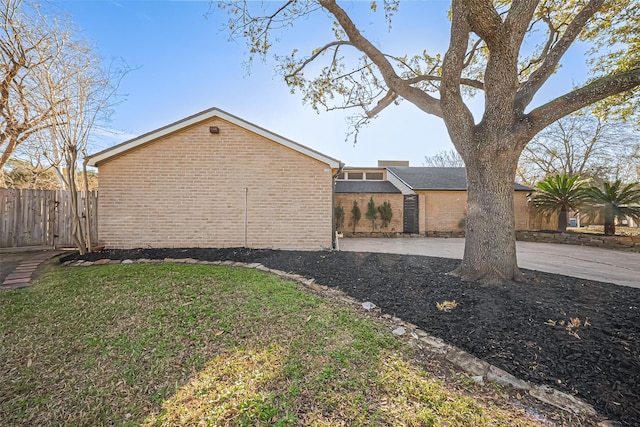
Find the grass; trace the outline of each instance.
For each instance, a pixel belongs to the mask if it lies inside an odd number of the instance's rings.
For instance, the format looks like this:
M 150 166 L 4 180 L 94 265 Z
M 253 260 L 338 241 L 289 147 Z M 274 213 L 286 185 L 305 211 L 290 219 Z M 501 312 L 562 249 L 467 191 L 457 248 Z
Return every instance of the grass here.
M 53 268 L 29 289 L 0 293 L 0 419 L 3 425 L 143 425 L 147 426 L 174 425 L 324 425 L 529 426 L 537 425 L 521 412 L 504 404 L 504 395 L 488 401 L 473 399 L 470 394 L 479 391 L 463 379 L 439 380 L 412 361 L 412 350 L 399 341 L 383 326 L 344 305 L 308 293 L 276 277 L 253 270 L 193 265 L 164 264 L 144 265 L 133 264 L 85 268 Z

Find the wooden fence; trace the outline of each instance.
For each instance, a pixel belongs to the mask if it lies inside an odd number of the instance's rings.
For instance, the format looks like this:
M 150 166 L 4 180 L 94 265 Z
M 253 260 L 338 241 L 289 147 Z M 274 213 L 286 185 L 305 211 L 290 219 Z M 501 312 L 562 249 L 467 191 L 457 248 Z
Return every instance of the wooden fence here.
M 15 248 L 33 246 L 40 246 L 57 248 L 64 247 L 74 247 L 72 236 L 72 214 L 70 193 L 65 191 L 45 190 L 12 189 L 0 188 L 0 248 Z M 97 242 L 97 233 L 98 197 L 97 192 L 91 190 L 88 194 L 89 208 L 87 212 L 85 199 L 87 195 L 83 191 L 78 194 L 78 207 L 83 219 L 83 231 L 86 223 L 86 216 L 89 215 L 91 226 L 90 235 L 92 244 Z

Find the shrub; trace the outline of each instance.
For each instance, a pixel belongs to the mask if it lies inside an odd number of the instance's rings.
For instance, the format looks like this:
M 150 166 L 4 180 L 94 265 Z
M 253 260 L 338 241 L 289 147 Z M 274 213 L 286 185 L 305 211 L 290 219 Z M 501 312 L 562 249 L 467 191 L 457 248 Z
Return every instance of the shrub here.
M 356 200 L 354 203 L 351 212 L 352 216 L 352 220 L 353 230 L 355 234 L 356 227 L 358 223 L 361 218 L 361 211 Z
M 336 230 L 340 230 L 344 227 L 344 223 L 345 213 L 344 209 L 341 205 L 337 205 L 339 206 L 334 207 L 334 217 L 336 226 Z
M 382 222 L 382 227 L 386 229 L 391 220 L 393 216 L 393 212 L 390 203 L 386 200 L 382 205 L 378 206 L 378 208 L 377 209 L 380 215 L 380 218 Z
M 367 219 L 371 221 L 372 223 L 372 231 L 376 230 L 375 229 L 375 222 L 377 218 L 378 212 L 377 207 L 376 209 L 375 203 L 372 197 L 371 197 L 369 202 L 368 203 L 367 211 L 365 215 Z

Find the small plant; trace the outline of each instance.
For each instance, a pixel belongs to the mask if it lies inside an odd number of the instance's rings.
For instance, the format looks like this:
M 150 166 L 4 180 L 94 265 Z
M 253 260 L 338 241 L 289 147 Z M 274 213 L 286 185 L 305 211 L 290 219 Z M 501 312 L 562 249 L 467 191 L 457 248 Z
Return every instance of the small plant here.
M 334 215 L 336 227 L 337 230 L 341 230 L 344 226 L 344 222 L 345 214 L 344 208 L 340 205 L 339 205 L 335 207 L 334 208 Z
M 361 211 L 356 200 L 354 202 L 353 206 L 351 210 L 352 218 L 353 231 L 355 234 L 356 227 L 359 222 L 361 218 Z
M 376 230 L 375 229 L 375 223 L 377 218 L 378 212 L 377 207 L 376 209 L 375 203 L 372 197 L 371 197 L 369 202 L 368 203 L 367 211 L 365 215 L 367 219 L 371 221 L 372 225 L 372 231 Z
M 458 304 L 455 300 L 451 301 L 445 301 L 441 303 L 436 303 L 436 306 L 439 311 L 449 312 L 456 308 Z
M 380 218 L 382 222 L 382 228 L 387 228 L 387 227 L 391 220 L 393 216 L 393 212 L 390 203 L 386 200 L 382 205 L 378 206 L 378 208 L 377 209 L 380 215 Z

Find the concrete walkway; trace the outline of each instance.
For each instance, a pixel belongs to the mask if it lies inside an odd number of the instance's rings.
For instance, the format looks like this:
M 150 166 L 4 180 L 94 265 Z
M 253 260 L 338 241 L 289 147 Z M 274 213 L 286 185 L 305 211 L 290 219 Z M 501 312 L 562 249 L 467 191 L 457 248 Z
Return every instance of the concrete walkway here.
M 517 241 L 518 264 L 521 268 L 546 272 L 640 288 L 640 253 L 627 252 L 590 247 L 572 245 L 524 242 Z M 409 254 L 461 259 L 464 251 L 464 238 L 344 238 L 340 240 L 340 249 L 346 251 Z
M 0 290 L 9 290 L 23 288 L 29 286 L 34 272 L 36 271 L 40 264 L 62 253 L 61 251 L 42 251 L 29 254 L 14 268 L 12 272 L 5 277 L 0 285 Z M 2 262 L 3 254 L 0 254 L 0 262 Z

